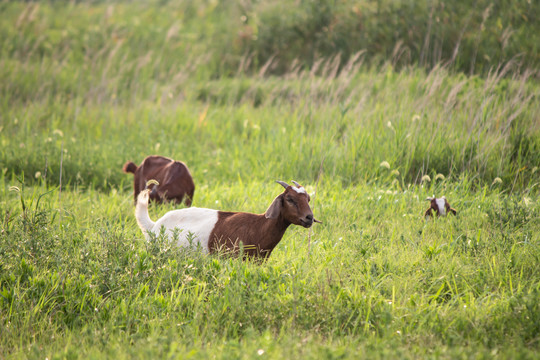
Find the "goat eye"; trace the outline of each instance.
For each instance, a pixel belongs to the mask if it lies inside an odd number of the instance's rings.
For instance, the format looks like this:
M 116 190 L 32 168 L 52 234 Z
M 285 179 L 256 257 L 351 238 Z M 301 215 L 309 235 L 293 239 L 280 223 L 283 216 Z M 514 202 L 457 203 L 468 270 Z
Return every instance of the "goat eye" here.
M 294 204 L 294 200 L 291 198 L 286 198 L 286 201 L 290 203 Z

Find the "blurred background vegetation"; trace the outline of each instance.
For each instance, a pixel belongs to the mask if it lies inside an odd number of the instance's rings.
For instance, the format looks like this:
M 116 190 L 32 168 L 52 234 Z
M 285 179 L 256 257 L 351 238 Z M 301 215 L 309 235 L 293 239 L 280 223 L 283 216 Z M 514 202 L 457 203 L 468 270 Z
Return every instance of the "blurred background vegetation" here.
M 233 144 L 220 140 L 220 133 L 236 134 L 246 128 L 246 118 L 259 127 L 264 123 L 283 129 L 294 123 L 296 136 L 310 139 L 304 159 L 285 157 L 276 164 L 286 174 L 286 160 L 297 165 L 304 178 L 315 179 L 324 157 L 334 165 L 333 172 L 343 177 L 344 184 L 378 178 L 380 161 L 388 161 L 402 174 L 404 184 L 418 181 L 425 173 L 434 176 L 440 172 L 457 180 L 466 172 L 485 185 L 500 177 L 508 189 L 524 188 L 536 182 L 540 160 L 539 80 L 540 1 L 400 1 L 396 0 L 230 1 L 161 1 L 96 1 L 0 2 L 0 123 L 2 171 L 33 176 L 37 169 L 54 174 L 60 168 L 60 152 L 64 139 L 73 159 L 64 165 L 65 181 L 77 184 L 119 184 L 125 175 L 115 171 L 128 156 L 139 162 L 149 148 L 198 163 L 205 158 L 208 147 L 223 152 L 223 163 L 236 163 L 234 157 L 266 144 L 269 150 L 257 160 L 272 164 L 272 152 L 281 137 L 273 128 L 262 126 L 262 138 Z M 117 132 L 140 122 L 138 132 L 126 132 L 120 144 Z M 201 124 L 212 123 L 215 133 L 207 132 L 201 142 Z M 241 163 L 225 170 L 235 175 L 247 172 Z M 147 139 L 141 139 L 141 134 L 151 134 L 152 143 Z M 299 151 L 306 151 L 306 145 L 299 144 Z
M 412 1 L 390 0 L 307 0 L 169 1 L 105 1 L 26 3 L 3 2 L 0 6 L 4 18 L 1 33 L 3 39 L 13 39 L 16 31 L 18 41 L 3 41 L 1 56 L 11 58 L 42 59 L 60 51 L 65 62 L 79 64 L 108 58 L 122 47 L 124 60 L 150 56 L 173 57 L 176 62 L 183 63 L 203 55 L 210 66 L 211 76 L 235 75 L 238 69 L 257 73 L 267 64 L 267 71 L 277 74 L 288 72 L 295 66 L 310 68 L 321 58 L 334 57 L 342 67 L 359 51 L 371 65 L 389 62 L 396 66 L 419 65 L 428 68 L 444 64 L 468 74 L 483 74 L 513 59 L 527 68 L 537 68 L 540 62 L 540 2 L 528 0 L 502 0 L 448 1 L 426 0 Z M 77 15 L 86 8 L 86 17 Z M 158 54 L 146 54 L 151 48 Z

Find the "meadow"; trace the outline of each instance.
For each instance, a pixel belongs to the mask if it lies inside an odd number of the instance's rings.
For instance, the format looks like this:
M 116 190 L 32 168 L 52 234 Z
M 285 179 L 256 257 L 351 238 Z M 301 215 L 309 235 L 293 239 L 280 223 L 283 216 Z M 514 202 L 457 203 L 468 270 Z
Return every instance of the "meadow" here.
M 412 358 L 537 358 L 540 347 L 540 91 L 535 34 L 524 36 L 533 22 L 526 22 L 513 33 L 524 41 L 503 48 L 525 53 L 492 65 L 482 53 L 474 70 L 459 71 L 472 50 L 481 55 L 482 47 L 460 50 L 451 62 L 410 52 L 411 63 L 392 53 L 340 49 L 342 55 L 304 54 L 280 47 L 290 34 L 283 26 L 272 41 L 245 44 L 245 17 L 274 20 L 282 2 L 266 7 L 256 2 L 149 2 L 0 3 L 0 52 L 0 351 L 2 358 L 62 359 L 93 358 Z M 314 216 L 324 222 L 307 229 L 291 226 L 267 262 L 261 263 L 177 248 L 162 238 L 146 243 L 133 217 L 132 176 L 121 172 L 127 159 L 138 163 L 148 154 L 160 154 L 187 162 L 196 183 L 194 206 L 262 213 L 282 189 L 274 180 L 298 181 L 308 189 Z M 427 221 L 422 216 L 431 195 L 446 196 L 459 215 Z M 151 206 L 150 215 L 154 220 L 176 206 L 169 204 Z M 318 14 L 303 1 L 294 16 L 303 19 Z M 256 27 L 260 37 L 272 31 L 267 20 Z M 494 31 L 497 21 L 485 15 L 484 26 Z M 362 2 L 367 12 L 378 14 L 371 1 Z M 446 53 L 424 45 L 424 54 Z M 278 63 L 271 50 L 283 55 Z

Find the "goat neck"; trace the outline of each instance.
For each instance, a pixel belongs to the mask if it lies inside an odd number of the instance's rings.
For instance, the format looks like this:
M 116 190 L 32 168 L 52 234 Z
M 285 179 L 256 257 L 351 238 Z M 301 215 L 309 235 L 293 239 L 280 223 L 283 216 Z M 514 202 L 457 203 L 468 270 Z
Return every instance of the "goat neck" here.
M 262 221 L 261 227 L 262 231 L 262 236 L 258 244 L 258 251 L 260 256 L 267 257 L 271 254 L 272 251 L 281 240 L 283 237 L 287 229 L 291 224 L 291 222 L 287 220 L 280 214 L 277 218 L 273 219 L 266 218 L 264 215 L 259 215 L 259 217 Z

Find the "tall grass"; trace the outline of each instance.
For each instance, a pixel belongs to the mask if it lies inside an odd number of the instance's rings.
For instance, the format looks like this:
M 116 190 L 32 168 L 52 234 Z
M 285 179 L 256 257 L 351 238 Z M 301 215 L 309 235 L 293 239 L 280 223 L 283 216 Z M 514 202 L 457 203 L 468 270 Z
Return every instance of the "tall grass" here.
M 308 72 L 292 73 L 286 78 L 255 79 L 245 78 L 188 83 L 179 97 L 173 89 L 171 95 L 151 101 L 144 99 L 132 104 L 119 102 L 111 94 L 95 106 L 91 91 L 83 92 L 74 98 L 55 101 L 49 96 L 24 106 L 4 106 L 0 159 L 9 176 L 19 176 L 23 171 L 30 182 L 38 171 L 54 184 L 59 176 L 60 150 L 64 146 L 64 183 L 104 188 L 125 186 L 126 177 L 119 170 L 126 160 L 140 161 L 149 153 L 163 153 L 186 160 L 193 169 L 197 179 L 213 182 L 224 174 L 229 178 L 267 179 L 269 169 L 284 175 L 314 181 L 323 165 L 326 174 L 338 178 L 346 184 L 393 181 L 392 170 L 400 172 L 395 177 L 399 189 L 419 181 L 426 174 L 434 178 L 438 173 L 456 180 L 468 172 L 479 186 L 490 185 L 498 176 L 507 190 L 523 190 L 537 185 L 540 150 L 538 89 L 530 80 L 531 72 L 517 73 L 510 79 L 500 78 L 504 69 L 484 79 L 449 76 L 445 69 L 439 68 L 427 74 L 414 70 L 394 71 L 390 68 L 381 73 L 352 66 L 350 72 L 343 72 L 338 76 L 315 76 Z M 390 164 L 391 170 L 378 167 L 383 160 Z
M 237 5 L 180 3 L 158 6 L 151 4 L 119 4 L 4 3 L 2 7 L 7 19 L 0 28 L 3 40 L 0 76 L 2 149 L 0 155 L 3 171 L 14 177 L 24 172 L 28 182 L 38 170 L 54 183 L 59 175 L 59 153 L 63 145 L 66 153 L 65 183 L 103 188 L 123 186 L 123 175 L 115 171 L 128 158 L 138 161 L 150 151 L 167 153 L 195 163 L 210 157 L 227 166 L 226 173 L 234 177 L 249 175 L 261 180 L 270 168 L 311 180 L 316 178 L 322 163 L 332 176 L 339 176 L 345 184 L 389 178 L 377 166 L 385 160 L 400 174 L 397 180 L 402 188 L 410 183 L 417 183 L 426 174 L 434 177 L 439 173 L 457 180 L 465 172 L 472 173 L 480 186 L 492 183 L 498 176 L 508 190 L 526 189 L 537 183 L 537 170 L 540 163 L 538 87 L 534 85 L 539 71 L 526 69 L 513 60 L 494 68 L 482 78 L 456 75 L 446 66 L 436 66 L 429 72 L 412 68 L 395 69 L 390 60 L 383 68 L 370 66 L 366 51 L 355 52 L 346 63 L 341 55 L 316 58 L 311 66 L 294 61 L 287 66 L 288 71 L 279 77 L 271 77 L 272 61 L 259 65 L 259 76 L 248 76 L 253 58 L 248 54 L 242 57 L 234 73 L 228 72 L 215 58 L 212 49 L 215 34 L 224 32 L 224 19 L 218 14 L 238 11 Z M 237 162 L 237 154 L 250 158 L 250 164 L 267 164 L 259 174 Z M 251 151 L 254 143 L 265 149 L 262 156 Z M 116 141 L 118 132 L 124 132 L 121 144 Z M 226 141 L 240 135 L 242 142 Z M 215 177 L 196 172 L 198 177 Z M 275 155 L 276 149 L 290 149 Z M 214 80 L 215 70 L 222 75 Z M 127 126 L 137 131 L 123 131 Z

